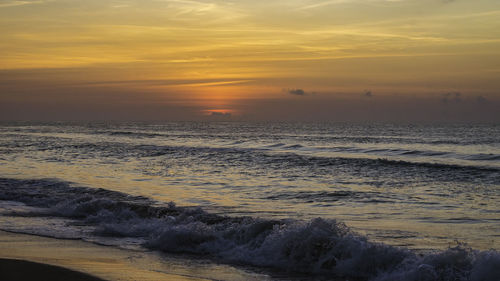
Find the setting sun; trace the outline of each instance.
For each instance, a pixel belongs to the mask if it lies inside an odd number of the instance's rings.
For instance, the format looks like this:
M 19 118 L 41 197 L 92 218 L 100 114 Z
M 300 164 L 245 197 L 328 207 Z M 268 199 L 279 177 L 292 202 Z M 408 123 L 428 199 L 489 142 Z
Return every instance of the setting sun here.
M 98 0 L 78 1 L 52 0 L 28 1 L 6 0 L 0 3 L 0 29 L 2 36 L 0 47 L 0 117 L 67 119 L 152 119 L 178 120 L 199 118 L 199 112 L 208 108 L 238 108 L 249 119 L 280 120 L 284 119 L 343 120 L 377 120 L 382 115 L 387 119 L 460 121 L 467 115 L 476 120 L 498 120 L 500 57 L 500 2 L 491 0 L 469 1 L 415 0 L 393 1 L 380 0 L 360 1 L 356 0 L 334 1 L 304 0 L 260 2 L 250 1 L 170 1 Z M 460 92 L 462 103 L 453 106 L 440 102 L 448 93 Z M 56 102 L 78 114 L 70 116 L 51 107 Z M 367 97 L 365 91 L 372 92 L 370 110 L 364 110 Z M 346 115 L 338 116 L 330 108 L 337 108 L 341 103 Z M 293 95 L 282 89 L 301 89 L 305 95 Z M 35 111 L 31 108 L 33 100 L 38 100 Z M 165 115 L 160 105 L 169 113 Z

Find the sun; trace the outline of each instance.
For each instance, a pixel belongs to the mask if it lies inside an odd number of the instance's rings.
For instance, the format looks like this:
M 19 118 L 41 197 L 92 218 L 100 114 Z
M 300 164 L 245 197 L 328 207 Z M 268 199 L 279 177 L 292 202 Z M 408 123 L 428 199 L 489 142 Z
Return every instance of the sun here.
M 224 116 L 229 117 L 234 115 L 237 114 L 237 110 L 233 109 L 229 109 L 225 108 L 226 109 L 208 109 L 202 110 L 202 114 L 205 116 Z

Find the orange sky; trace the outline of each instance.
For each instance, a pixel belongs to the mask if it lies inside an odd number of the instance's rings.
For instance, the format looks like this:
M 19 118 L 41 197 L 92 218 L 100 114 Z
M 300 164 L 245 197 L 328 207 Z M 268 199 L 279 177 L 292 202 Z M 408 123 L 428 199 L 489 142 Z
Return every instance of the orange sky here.
M 85 0 L 2 0 L 0 7 L 0 119 L 7 120 L 93 120 L 219 120 L 428 121 L 500 121 L 500 2 L 495 0 L 286 0 L 267 1 L 233 0 Z

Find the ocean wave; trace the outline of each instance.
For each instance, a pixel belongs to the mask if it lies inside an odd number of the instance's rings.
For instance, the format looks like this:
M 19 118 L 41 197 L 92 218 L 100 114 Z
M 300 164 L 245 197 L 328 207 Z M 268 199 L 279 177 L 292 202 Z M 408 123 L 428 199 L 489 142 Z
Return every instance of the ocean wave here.
M 267 133 L 261 135 L 254 132 L 214 132 L 196 131 L 196 126 L 190 130 L 181 131 L 171 123 L 172 127 L 166 126 L 161 130 L 153 131 L 151 126 L 144 128 L 133 126 L 114 127 L 110 132 L 108 127 L 99 128 L 85 126 L 81 127 L 37 127 L 31 128 L 19 127 L 25 130 L 40 129 L 34 134 L 15 134 L 13 128 L 4 135 L 8 138 L 0 143 L 0 148 L 3 154 L 24 153 L 32 151 L 41 152 L 62 152 L 62 156 L 72 154 L 69 158 L 91 156 L 127 158 L 125 157 L 151 157 L 176 154 L 193 155 L 197 153 L 202 157 L 204 153 L 222 153 L 218 158 L 223 159 L 225 155 L 239 153 L 253 153 L 257 157 L 247 157 L 251 160 L 256 160 L 264 154 L 283 153 L 312 156 L 316 155 L 325 158 L 336 158 L 340 157 L 349 158 L 359 162 L 359 158 L 389 158 L 389 160 L 399 159 L 410 163 L 440 163 L 440 165 L 457 164 L 474 167 L 493 167 L 498 168 L 500 157 L 497 153 L 460 153 L 438 145 L 410 148 L 401 148 L 399 144 L 405 144 L 405 140 L 414 138 L 405 137 L 395 141 L 396 145 L 387 145 L 383 147 L 376 145 L 377 141 L 373 140 L 373 148 L 358 144 L 366 144 L 364 136 L 359 141 L 346 136 L 348 143 L 339 142 L 335 136 L 319 135 L 310 136 L 304 135 L 283 135 L 273 136 Z M 79 136 L 83 135 L 90 136 L 97 134 L 138 138 L 142 139 L 159 138 L 154 141 L 162 140 L 164 145 L 152 141 L 146 145 L 140 144 L 143 140 L 137 140 L 114 138 L 71 139 L 72 132 Z M 47 129 L 66 133 L 58 136 L 53 134 L 43 133 Z M 187 139 L 196 139 L 192 146 L 186 146 Z M 388 136 L 372 137 L 377 140 Z M 252 141 L 259 139 L 258 145 Z M 200 138 L 206 141 L 199 142 Z
M 374 165 L 378 166 L 382 164 L 393 166 L 411 166 L 452 170 L 456 169 L 461 170 L 487 171 L 498 172 L 499 168 L 493 167 L 469 165 L 461 165 L 442 163 L 390 159 L 383 157 L 392 155 L 433 156 L 452 155 L 453 158 L 471 160 L 495 161 L 500 159 L 500 155 L 492 154 L 476 154 L 460 156 L 454 155 L 447 152 L 394 149 L 364 149 L 353 147 L 322 148 L 339 152 L 348 152 L 364 154 L 374 154 L 375 158 L 302 155 L 291 151 L 306 148 L 299 144 L 288 146 L 280 143 L 269 146 L 263 149 L 228 146 L 224 147 L 172 145 L 137 144 L 107 142 L 85 143 L 61 142 L 50 141 L 44 142 L 38 142 L 32 141 L 24 145 L 16 144 L 15 148 L 24 149 L 31 147 L 38 151 L 53 150 L 71 154 L 75 157 L 84 157 L 93 156 L 122 158 L 127 157 L 147 157 L 170 156 L 195 157 L 206 158 L 207 154 L 211 157 L 216 153 L 218 159 L 223 159 L 227 156 L 233 159 L 235 155 L 239 155 L 242 160 L 237 163 L 244 165 L 262 164 L 279 162 L 287 165 L 308 166 L 331 166 L 348 164 Z M 269 153 L 269 148 L 284 148 L 287 152 Z
M 199 208 L 178 207 L 173 203 L 162 203 L 146 198 L 103 189 L 75 187 L 66 182 L 54 180 L 21 180 L 0 178 L 0 200 L 17 201 L 40 209 L 32 216 L 54 216 L 74 219 L 80 225 L 94 227 L 93 235 L 104 237 L 120 237 L 139 238 L 144 247 L 169 253 L 186 253 L 233 264 L 257 266 L 330 278 L 339 277 L 351 280 L 374 280 L 378 281 L 401 280 L 449 280 L 494 281 L 500 276 L 500 254 L 497 250 L 484 251 L 472 250 L 462 244 L 440 252 L 418 253 L 405 249 L 369 241 L 365 236 L 355 233 L 342 223 L 332 219 L 317 218 L 309 221 L 302 221 L 291 219 L 272 220 L 248 217 L 229 217 L 209 213 Z
M 500 155 L 496 154 L 475 154 L 467 157 L 468 160 L 472 160 L 489 161 L 496 161 L 500 160 Z
M 332 202 L 343 201 L 343 202 L 350 201 L 365 202 L 394 203 L 396 198 L 390 198 L 390 195 L 382 192 L 366 192 L 343 190 L 338 191 L 302 191 L 296 192 L 290 191 L 278 193 L 268 196 L 264 197 L 264 199 L 273 200 L 292 200 L 300 202 Z
M 142 132 L 124 131 L 114 131 L 107 133 L 111 136 L 132 136 L 139 137 L 152 138 L 156 137 L 165 136 L 164 134 L 154 133 Z
M 303 145 L 297 144 L 293 144 L 295 145 L 290 145 L 283 147 L 286 149 L 299 149 L 304 147 Z
M 394 180 L 394 184 L 405 181 L 400 179 L 418 177 L 447 182 L 464 182 L 489 183 L 497 184 L 500 180 L 500 174 L 496 161 L 499 156 L 495 154 L 473 155 L 471 159 L 465 159 L 466 164 L 460 165 L 442 162 L 449 158 L 461 158 L 456 155 L 437 151 L 404 150 L 388 149 L 366 149 L 347 147 L 324 148 L 342 152 L 357 153 L 351 156 L 337 155 L 310 154 L 302 155 L 301 151 L 309 152 L 309 148 L 304 146 L 292 148 L 283 143 L 275 143 L 271 147 L 255 148 L 241 147 L 233 145 L 222 147 L 175 145 L 141 144 L 102 141 L 94 142 L 76 142 L 71 140 L 48 138 L 40 139 L 13 141 L 0 149 L 6 155 L 20 152 L 28 154 L 32 152 L 41 157 L 46 157 L 42 161 L 52 161 L 55 157 L 73 161 L 80 159 L 93 159 L 106 158 L 127 159 L 134 158 L 147 162 L 156 161 L 160 164 L 168 157 L 173 164 L 187 166 L 197 163 L 205 164 L 211 166 L 230 165 L 250 172 L 257 169 L 269 171 L 279 174 L 308 174 L 320 176 L 326 174 L 351 174 L 356 171 L 356 176 L 362 176 L 370 177 L 374 174 Z M 143 174 L 149 174 L 150 170 L 143 170 Z M 423 156 L 428 158 L 417 158 L 412 156 Z M 46 152 L 46 156 L 37 152 Z
M 273 148 L 280 147 L 287 145 L 284 143 L 278 143 L 270 145 L 266 146 L 269 148 Z

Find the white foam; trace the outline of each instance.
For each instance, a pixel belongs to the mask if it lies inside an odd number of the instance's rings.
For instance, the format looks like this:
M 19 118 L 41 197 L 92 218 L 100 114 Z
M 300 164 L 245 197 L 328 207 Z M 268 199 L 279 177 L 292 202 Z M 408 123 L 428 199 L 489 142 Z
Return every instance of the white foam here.
M 22 216 L 43 218 L 48 215 L 66 219 L 66 225 L 45 227 L 44 236 L 51 232 L 54 236 L 66 227 L 93 230 L 70 232 L 84 239 L 126 247 L 133 247 L 140 243 L 147 248 L 168 253 L 188 253 L 214 259 L 223 262 L 266 267 L 292 272 L 298 272 L 323 276 L 336 276 L 348 279 L 385 281 L 392 280 L 445 280 L 498 281 L 500 266 L 500 254 L 496 251 L 477 251 L 461 245 L 444 251 L 421 255 L 409 250 L 369 241 L 366 237 L 354 233 L 341 222 L 319 218 L 308 221 L 289 220 L 270 220 L 247 217 L 228 217 L 211 214 L 199 209 L 177 207 L 173 204 L 159 206 L 146 198 L 130 196 L 126 194 L 100 189 L 71 187 L 67 184 L 54 181 L 34 181 L 4 180 L 0 184 L 0 199 L 24 203 L 3 202 L 3 206 L 11 206 L 11 214 L 20 213 L 16 208 L 30 208 L 29 212 L 23 212 Z

